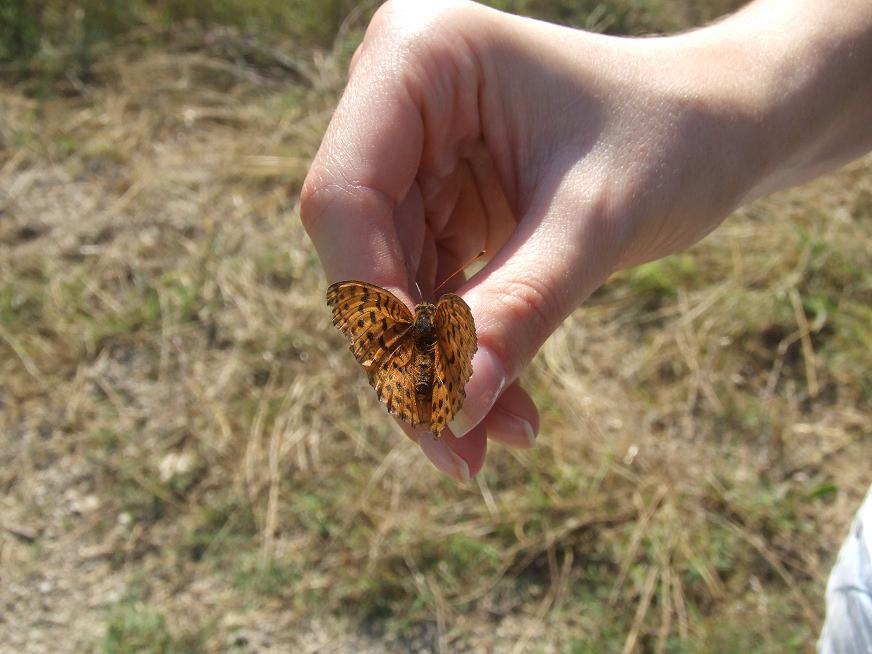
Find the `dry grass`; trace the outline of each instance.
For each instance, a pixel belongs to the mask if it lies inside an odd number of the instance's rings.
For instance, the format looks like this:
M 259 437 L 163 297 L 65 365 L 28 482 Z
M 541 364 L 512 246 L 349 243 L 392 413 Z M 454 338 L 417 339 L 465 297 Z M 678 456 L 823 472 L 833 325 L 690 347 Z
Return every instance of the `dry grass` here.
M 0 601 L 0 642 L 20 652 L 54 651 L 59 638 L 77 652 L 370 651 L 621 652 L 808 652 L 821 624 L 824 581 L 853 511 L 869 483 L 872 349 L 872 160 L 859 161 L 838 175 L 758 203 L 734 216 L 710 239 L 686 254 L 619 275 L 559 330 L 541 352 L 526 380 L 544 413 L 539 445 L 530 453 L 495 448 L 476 485 L 462 489 L 441 478 L 387 420 L 328 318 L 320 269 L 296 217 L 297 191 L 343 79 L 337 58 L 302 56 L 280 64 L 229 57 L 215 40 L 189 35 L 160 49 L 129 45 L 95 61 L 93 80 L 38 97 L 30 82 L 0 88 Z

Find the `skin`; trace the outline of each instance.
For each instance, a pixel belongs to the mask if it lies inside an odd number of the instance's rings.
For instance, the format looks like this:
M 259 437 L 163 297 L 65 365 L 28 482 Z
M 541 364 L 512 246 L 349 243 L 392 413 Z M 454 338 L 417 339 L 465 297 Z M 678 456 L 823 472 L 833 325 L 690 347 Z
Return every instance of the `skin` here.
M 348 84 L 303 186 L 300 212 L 330 281 L 361 278 L 387 288 L 411 306 L 448 275 L 485 248 L 489 261 L 470 281 L 455 277 L 441 292 L 457 291 L 475 315 L 479 344 L 463 409 L 437 442 L 426 432 L 406 430 L 439 469 L 460 481 L 468 481 L 483 466 L 488 438 L 515 447 L 532 447 L 540 423 L 534 403 L 515 380 L 554 329 L 615 271 L 681 251 L 712 231 L 735 208 L 762 195 L 829 171 L 872 149 L 872 3 L 865 0 L 824 3 L 814 0 L 758 0 L 734 15 L 709 26 L 679 35 L 635 39 L 604 36 L 509 15 L 473 3 L 390 0 L 377 11 L 351 64 Z

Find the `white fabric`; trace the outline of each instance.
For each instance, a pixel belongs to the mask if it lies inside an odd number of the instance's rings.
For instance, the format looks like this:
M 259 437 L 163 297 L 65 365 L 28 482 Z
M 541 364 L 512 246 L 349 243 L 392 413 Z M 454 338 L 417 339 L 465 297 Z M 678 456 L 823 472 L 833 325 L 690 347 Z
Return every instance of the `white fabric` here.
M 849 534 L 841 549 L 828 581 L 826 593 L 826 619 L 818 644 L 818 654 L 872 654 L 872 486 L 869 491 L 853 523 Z

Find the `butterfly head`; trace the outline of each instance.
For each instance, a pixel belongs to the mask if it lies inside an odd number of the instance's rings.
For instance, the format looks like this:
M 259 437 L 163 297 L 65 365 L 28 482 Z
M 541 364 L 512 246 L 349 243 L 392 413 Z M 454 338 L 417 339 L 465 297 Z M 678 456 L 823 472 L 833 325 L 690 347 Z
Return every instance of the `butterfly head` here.
M 436 339 L 435 316 L 436 308 L 433 304 L 422 302 L 416 306 L 413 327 L 413 336 L 416 346 L 420 350 L 430 349 L 434 346 Z

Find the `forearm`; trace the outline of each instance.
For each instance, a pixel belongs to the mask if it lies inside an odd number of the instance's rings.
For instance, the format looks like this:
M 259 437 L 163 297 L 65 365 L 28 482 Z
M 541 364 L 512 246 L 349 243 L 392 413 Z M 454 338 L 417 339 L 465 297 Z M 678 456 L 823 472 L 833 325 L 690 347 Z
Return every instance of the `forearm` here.
M 712 39 L 718 46 L 712 51 L 716 55 L 721 48 L 735 75 L 728 81 L 738 86 L 737 93 L 748 93 L 757 137 L 753 156 L 758 157 L 758 181 L 748 190 L 747 200 L 806 180 L 832 170 L 872 149 L 872 3 L 867 0 L 847 0 L 835 3 L 812 0 L 758 0 L 728 19 L 689 37 Z

